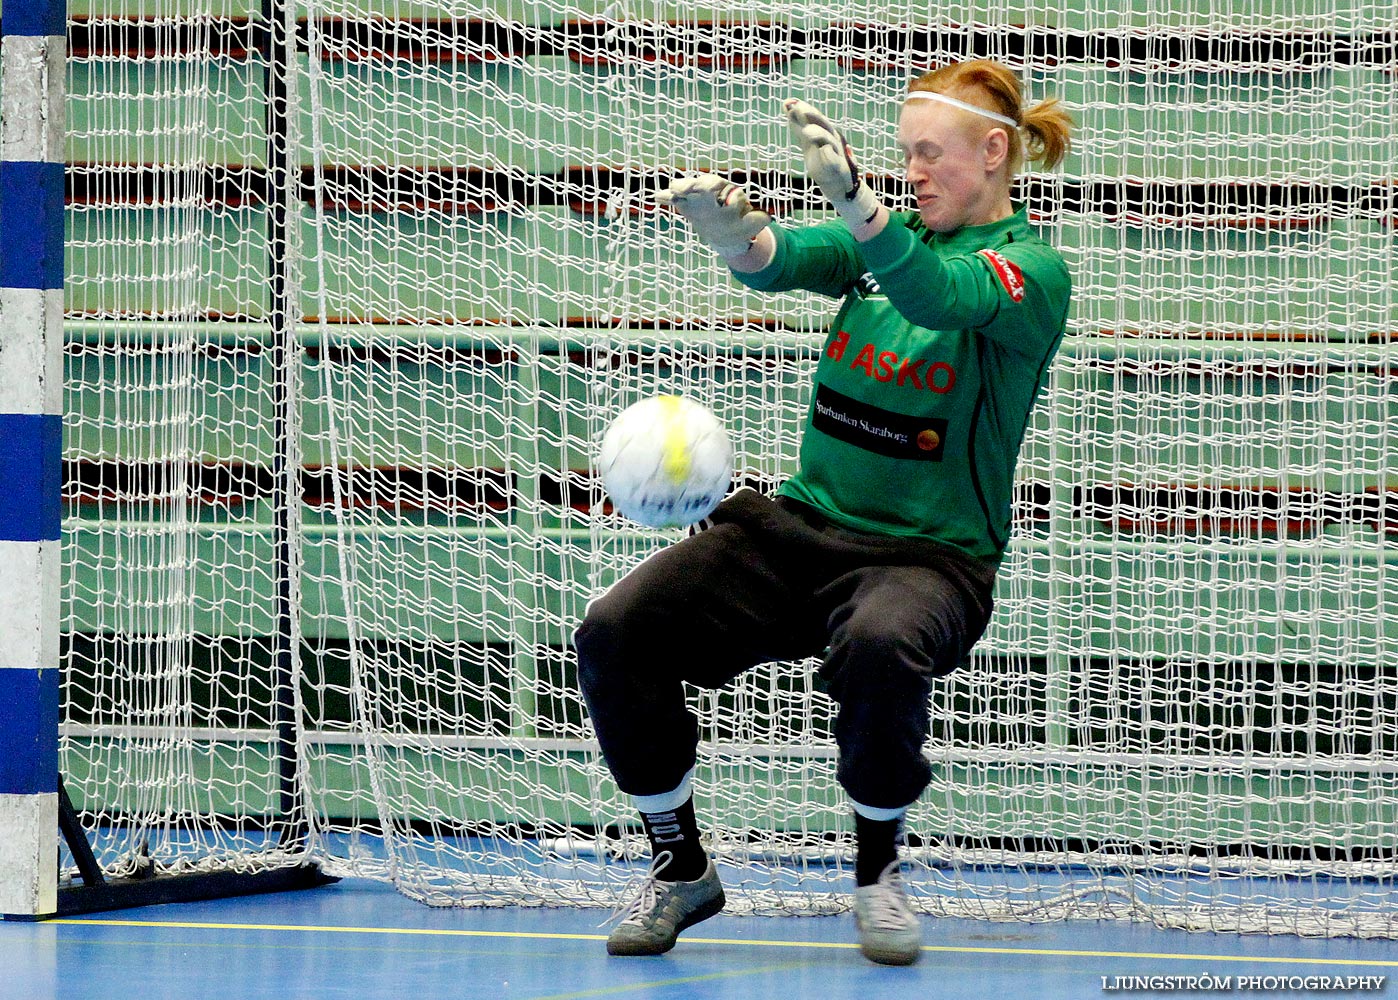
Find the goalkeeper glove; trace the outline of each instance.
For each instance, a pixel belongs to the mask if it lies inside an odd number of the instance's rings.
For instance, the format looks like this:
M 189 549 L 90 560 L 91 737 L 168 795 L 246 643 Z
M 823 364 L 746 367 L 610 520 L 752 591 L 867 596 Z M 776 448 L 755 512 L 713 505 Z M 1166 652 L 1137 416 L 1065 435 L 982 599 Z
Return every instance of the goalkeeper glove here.
M 831 121 L 809 104 L 797 99 L 788 99 L 783 105 L 791 130 L 802 150 L 807 173 L 831 202 L 836 210 L 856 234 L 875 220 L 882 206 L 875 194 L 863 180 L 844 136 Z
M 700 239 L 725 258 L 740 257 L 748 251 L 753 241 L 771 222 L 770 215 L 753 207 L 742 188 L 734 183 L 712 173 L 702 173 L 697 176 L 678 179 L 656 196 L 657 203 L 673 208 L 687 219 Z

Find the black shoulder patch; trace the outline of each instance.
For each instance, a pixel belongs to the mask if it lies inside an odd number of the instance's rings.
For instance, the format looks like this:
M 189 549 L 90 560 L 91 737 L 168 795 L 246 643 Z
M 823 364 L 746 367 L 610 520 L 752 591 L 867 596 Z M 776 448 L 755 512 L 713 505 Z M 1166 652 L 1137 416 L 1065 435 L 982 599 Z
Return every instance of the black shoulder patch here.
M 853 290 L 859 293 L 862 297 L 866 298 L 872 295 L 877 295 L 881 294 L 880 286 L 877 280 L 872 273 L 866 271 L 851 286 Z

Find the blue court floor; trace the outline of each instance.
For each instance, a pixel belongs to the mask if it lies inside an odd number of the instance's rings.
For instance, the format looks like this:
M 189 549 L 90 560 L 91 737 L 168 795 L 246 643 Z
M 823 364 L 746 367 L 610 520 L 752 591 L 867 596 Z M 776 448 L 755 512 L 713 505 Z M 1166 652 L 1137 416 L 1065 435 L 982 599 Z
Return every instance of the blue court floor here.
M 605 911 L 553 909 L 432 909 L 374 883 L 348 881 L 313 890 L 210 902 L 159 906 L 42 923 L 0 923 L 0 997 L 21 1000 L 124 998 L 187 1000 L 271 1000 L 351 998 L 562 1000 L 589 998 L 847 998 L 914 1000 L 1107 997 L 1129 992 L 1111 988 L 1118 976 L 1233 977 L 1233 988 L 1191 994 L 1277 996 L 1336 995 L 1319 989 L 1239 990 L 1238 976 L 1274 977 L 1302 985 L 1305 977 L 1384 976 L 1384 987 L 1367 995 L 1398 995 L 1398 943 L 1201 934 L 1095 922 L 1031 925 L 926 919 L 923 961 L 910 968 L 882 968 L 867 963 L 854 947 L 851 917 L 716 917 L 690 930 L 666 957 L 609 958 L 603 947 Z M 1167 991 L 1130 991 L 1147 997 Z

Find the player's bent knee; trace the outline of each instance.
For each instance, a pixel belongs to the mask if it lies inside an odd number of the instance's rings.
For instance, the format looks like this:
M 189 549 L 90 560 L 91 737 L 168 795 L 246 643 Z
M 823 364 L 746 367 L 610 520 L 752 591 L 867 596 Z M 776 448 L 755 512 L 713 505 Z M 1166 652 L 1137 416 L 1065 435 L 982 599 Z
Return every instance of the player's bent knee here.
M 867 626 L 852 623 L 833 636 L 827 663 L 834 669 L 843 670 L 847 665 L 853 668 L 866 680 L 880 679 L 896 684 L 909 673 L 926 677 L 931 671 L 931 657 L 924 645 L 906 631 L 888 628 L 875 624 Z
M 646 668 L 654 663 L 656 644 L 650 636 L 650 631 L 624 601 L 613 600 L 608 594 L 591 605 L 574 634 L 574 646 L 578 659 L 580 684 L 585 691 Z
M 624 625 L 619 615 L 609 613 L 599 601 L 587 613 L 574 634 L 574 645 L 578 658 L 580 683 L 585 688 L 601 679 L 609 664 L 615 663 L 619 657 Z
M 899 686 L 916 677 L 919 682 L 948 674 L 964 661 L 963 644 L 959 637 L 935 620 L 902 621 L 871 614 L 856 613 L 833 633 L 828 663 L 835 669 L 843 669 L 845 664 L 853 664 L 866 680 Z

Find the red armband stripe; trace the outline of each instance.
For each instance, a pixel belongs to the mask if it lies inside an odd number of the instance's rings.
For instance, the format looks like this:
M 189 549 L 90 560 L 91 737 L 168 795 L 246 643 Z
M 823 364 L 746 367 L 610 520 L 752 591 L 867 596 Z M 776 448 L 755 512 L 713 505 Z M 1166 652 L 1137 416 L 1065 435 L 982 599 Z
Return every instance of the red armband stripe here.
M 989 261 L 1002 285 L 1014 302 L 1022 302 L 1025 292 L 1025 284 L 1021 269 L 1002 254 L 990 249 L 984 249 L 977 252 Z

